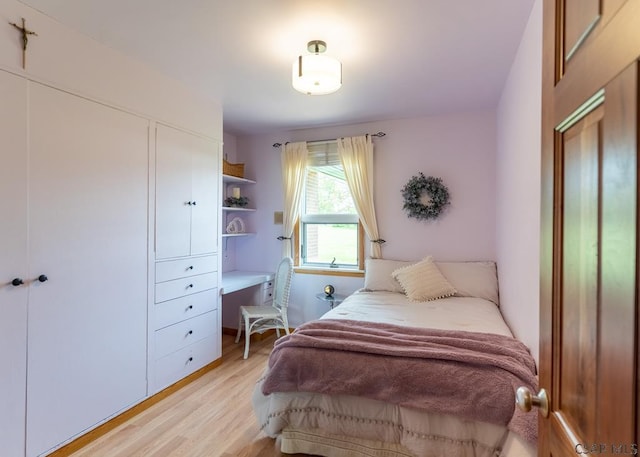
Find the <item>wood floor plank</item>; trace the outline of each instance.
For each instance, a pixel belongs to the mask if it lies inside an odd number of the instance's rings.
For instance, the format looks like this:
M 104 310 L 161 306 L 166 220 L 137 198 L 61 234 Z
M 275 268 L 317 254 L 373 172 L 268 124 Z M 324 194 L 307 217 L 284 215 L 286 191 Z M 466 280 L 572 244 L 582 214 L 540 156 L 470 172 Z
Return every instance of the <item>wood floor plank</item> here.
M 279 450 L 275 441 L 260 431 L 251 404 L 251 396 L 255 383 L 263 372 L 275 338 L 271 336 L 252 343 L 248 360 L 243 359 L 244 343 L 235 344 L 231 335 L 223 335 L 223 361 L 221 365 L 144 411 L 78 451 L 70 455 L 74 457 L 280 457 L 284 455 Z

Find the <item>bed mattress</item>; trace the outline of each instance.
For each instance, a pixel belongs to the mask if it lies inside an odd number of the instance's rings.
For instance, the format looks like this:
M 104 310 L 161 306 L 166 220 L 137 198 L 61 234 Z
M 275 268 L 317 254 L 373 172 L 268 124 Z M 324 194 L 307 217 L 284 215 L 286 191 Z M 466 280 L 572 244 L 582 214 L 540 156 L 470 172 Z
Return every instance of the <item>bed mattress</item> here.
M 252 401 L 261 428 L 268 436 L 280 438 L 282 452 L 332 456 L 467 456 L 535 456 L 537 451 L 517 435 L 499 425 L 462 419 L 453 415 L 430 413 L 379 401 L 346 395 L 328 395 L 304 392 L 276 392 L 266 396 L 262 394 L 263 377 L 256 385 Z M 419 303 L 410 302 L 404 294 L 393 292 L 369 292 L 361 291 L 349 297 L 339 306 L 324 315 L 322 319 L 343 319 L 387 323 L 406 326 L 489 333 L 512 336 L 496 305 L 488 300 L 471 297 L 454 297 Z

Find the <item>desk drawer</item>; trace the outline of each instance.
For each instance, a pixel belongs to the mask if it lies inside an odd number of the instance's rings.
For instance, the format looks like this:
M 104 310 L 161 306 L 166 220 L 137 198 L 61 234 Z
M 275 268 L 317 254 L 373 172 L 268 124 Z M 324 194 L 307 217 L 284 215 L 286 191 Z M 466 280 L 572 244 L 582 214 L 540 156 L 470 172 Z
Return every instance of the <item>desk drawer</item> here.
M 212 289 L 217 287 L 217 273 L 209 273 L 200 275 L 168 281 L 156 284 L 155 289 L 155 302 L 158 303 L 187 295 L 193 294 L 207 290 Z
M 218 305 L 218 289 L 211 289 L 206 291 L 189 295 L 171 300 L 156 304 L 154 308 L 154 314 L 155 330 L 183 321 L 213 310 L 217 309 Z
M 214 361 L 219 355 L 219 334 L 211 337 L 203 339 L 178 351 L 172 353 L 155 361 L 155 390 L 156 392 L 176 382 L 208 364 Z
M 156 283 L 197 275 L 217 271 L 217 255 L 198 257 L 159 262 L 156 263 Z
M 217 320 L 215 310 L 201 315 L 166 327 L 155 332 L 155 357 L 159 358 L 181 349 L 205 338 L 210 337 L 216 334 L 216 324 Z

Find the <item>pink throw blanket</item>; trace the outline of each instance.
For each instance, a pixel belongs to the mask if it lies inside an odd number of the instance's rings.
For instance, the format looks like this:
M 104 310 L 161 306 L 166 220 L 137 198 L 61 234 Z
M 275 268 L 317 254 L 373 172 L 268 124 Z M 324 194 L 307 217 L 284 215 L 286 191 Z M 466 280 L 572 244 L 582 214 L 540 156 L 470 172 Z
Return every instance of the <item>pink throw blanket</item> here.
M 506 426 L 534 445 L 537 438 L 537 413 L 525 414 L 515 407 L 515 388 L 524 385 L 537 392 L 534 361 L 526 347 L 516 339 L 495 334 L 416 328 L 358 321 L 326 319 L 310 322 L 299 327 L 295 332 L 276 341 L 268 363 L 269 369 L 262 387 L 263 394 L 267 395 L 274 392 L 309 392 L 326 394 L 359 396 L 432 412 L 457 415 L 467 419 L 487 422 Z

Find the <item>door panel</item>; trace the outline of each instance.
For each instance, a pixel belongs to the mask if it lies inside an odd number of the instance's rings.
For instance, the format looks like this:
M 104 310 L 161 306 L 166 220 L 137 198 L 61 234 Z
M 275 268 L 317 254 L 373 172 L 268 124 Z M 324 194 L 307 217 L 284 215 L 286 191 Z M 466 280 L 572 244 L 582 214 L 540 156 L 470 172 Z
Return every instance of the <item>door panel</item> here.
M 31 83 L 29 108 L 30 137 L 29 226 L 30 252 L 30 279 L 45 273 L 49 280 L 45 282 L 33 281 L 29 288 L 28 387 L 27 404 L 27 456 L 34 456 L 91 427 L 140 400 L 146 395 L 148 184 L 148 121 L 36 83 Z
M 602 239 L 601 258 L 601 302 L 598 361 L 599 372 L 604 374 L 598 385 L 598 412 L 608 419 L 598 422 L 598 436 L 605 437 L 613 443 L 634 443 L 635 404 L 632 400 L 635 391 L 634 372 L 635 359 L 634 350 L 636 334 L 637 214 L 637 154 L 638 64 L 634 63 L 607 86 L 605 102 L 606 124 L 603 130 L 602 201 L 601 235 Z
M 27 81 L 0 70 L 0 136 L 2 143 L 0 147 L 0 211 L 0 431 L 1 454 L 11 456 L 22 455 L 24 451 L 26 374 L 27 299 L 28 284 L 27 269 Z M 15 287 L 10 283 L 15 278 L 22 278 L 26 284 Z
M 594 15 L 594 4 L 588 1 L 573 7 L 566 0 L 544 0 L 542 177 L 540 387 L 548 391 L 551 401 L 549 417 L 540 416 L 539 455 L 543 457 L 586 454 L 636 454 L 639 437 L 638 380 L 638 242 L 638 60 L 640 56 L 640 2 L 619 0 L 598 3 L 601 19 L 563 69 L 565 51 L 562 45 L 573 40 Z
M 564 56 L 565 60 L 569 60 L 579 48 L 583 41 L 586 39 L 600 17 L 600 0 L 564 0 L 564 15 L 565 19 L 564 32 Z
M 192 157 L 193 171 L 193 188 L 192 195 L 197 204 L 192 210 L 192 225 L 191 254 L 196 255 L 217 252 L 217 239 L 218 215 L 220 204 L 218 193 L 219 160 L 217 143 L 211 140 L 194 137 L 194 140 L 197 144 Z
M 557 399 L 566 421 L 571 424 L 577 436 L 596 436 L 590 420 L 596 415 L 596 369 L 598 310 L 599 203 L 600 122 L 604 111 L 600 108 L 566 131 L 563 136 L 563 186 L 564 192 L 563 199 L 562 268 L 561 327 L 559 334 L 561 351 L 562 375 L 558 380 L 560 387 Z
M 192 150 L 190 142 L 185 140 L 186 133 L 163 125 L 158 125 L 156 139 L 156 243 L 156 260 L 190 255 L 191 212 L 192 188 L 191 176 L 192 172 L 192 165 L 191 158 Z

